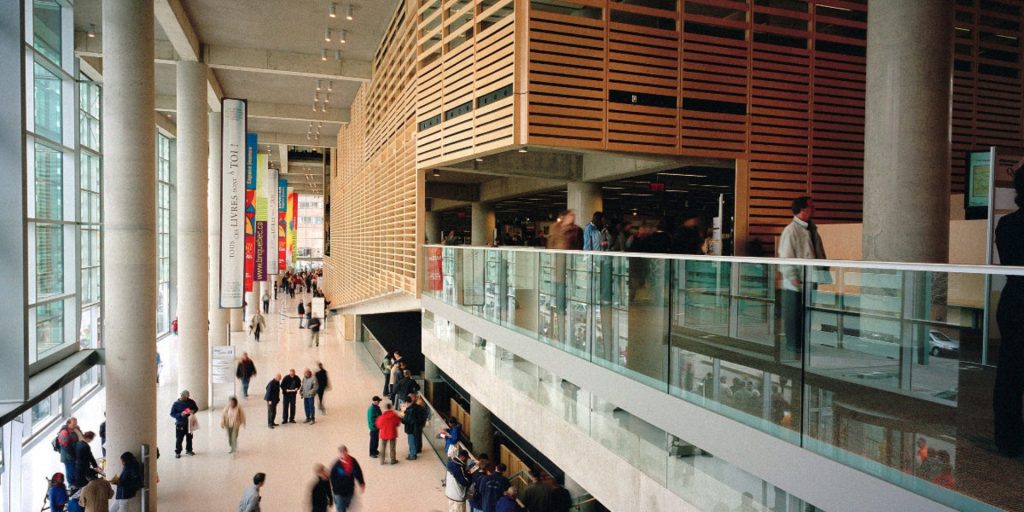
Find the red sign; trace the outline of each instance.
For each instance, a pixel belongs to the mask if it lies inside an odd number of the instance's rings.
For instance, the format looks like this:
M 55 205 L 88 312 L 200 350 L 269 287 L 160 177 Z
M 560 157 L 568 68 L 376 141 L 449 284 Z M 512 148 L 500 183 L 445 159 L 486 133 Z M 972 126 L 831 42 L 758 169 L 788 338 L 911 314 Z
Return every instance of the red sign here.
M 652 182 L 648 184 L 651 192 L 664 192 L 666 189 L 666 184 L 661 182 Z
M 443 288 L 443 275 L 442 252 L 442 248 L 427 248 L 427 259 L 428 291 L 441 291 Z

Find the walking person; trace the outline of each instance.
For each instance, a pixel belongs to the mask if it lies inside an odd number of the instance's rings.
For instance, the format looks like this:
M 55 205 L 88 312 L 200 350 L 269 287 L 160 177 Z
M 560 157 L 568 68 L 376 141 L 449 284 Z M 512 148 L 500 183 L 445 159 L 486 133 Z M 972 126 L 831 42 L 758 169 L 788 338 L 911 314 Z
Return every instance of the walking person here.
M 144 486 L 141 465 L 133 453 L 126 451 L 119 457 L 122 464 L 122 470 L 120 474 L 114 477 L 111 483 L 117 486 L 116 493 L 112 494 L 114 501 L 110 507 L 109 512 L 127 512 L 131 504 L 138 493 Z M 102 512 L 106 508 L 99 508 Z
M 262 332 L 266 329 L 266 325 L 264 317 L 260 313 L 257 309 L 251 319 L 249 329 L 250 333 L 254 336 L 255 341 L 258 343 L 260 340 L 260 336 Z
M 468 459 L 468 451 L 464 450 L 458 450 L 457 456 L 450 458 L 446 465 L 445 494 L 449 501 L 448 512 L 466 512 L 466 497 L 467 491 L 470 485 L 469 475 L 466 468 L 466 463 Z
M 300 300 L 297 307 L 297 311 L 299 316 L 299 328 L 302 329 L 304 328 L 304 320 L 306 312 L 305 305 L 304 307 L 304 302 Z
M 261 472 L 255 474 L 253 478 L 253 485 L 247 488 L 244 492 L 238 508 L 238 512 L 260 512 L 260 503 L 261 501 L 260 490 L 265 483 L 266 475 Z
M 256 375 L 257 371 L 253 362 L 250 358 L 247 352 L 244 352 L 241 357 L 236 369 L 236 377 L 241 380 L 243 394 L 243 398 L 248 398 L 248 390 L 251 378 Z
M 306 368 L 301 383 L 300 390 L 304 405 L 305 423 L 311 424 L 315 424 L 315 401 L 317 390 L 317 382 L 310 369 Z
M 263 313 L 265 314 L 269 314 L 270 296 L 269 294 L 265 292 L 262 296 Z
M 382 414 L 379 404 L 382 399 L 378 396 L 373 396 L 370 405 L 367 410 L 367 419 L 370 437 L 369 454 L 370 458 L 377 458 L 379 454 L 379 430 L 376 425 L 376 421 Z
M 294 369 L 290 369 L 289 374 L 282 379 L 280 384 L 283 397 L 282 424 L 291 423 L 295 423 L 294 419 L 296 411 L 296 400 L 298 392 L 301 387 L 301 380 L 296 374 Z
M 322 362 L 318 362 L 318 371 L 314 374 L 317 382 L 317 394 L 319 405 L 319 410 L 321 414 L 325 414 L 324 397 L 324 392 L 330 388 L 330 383 L 327 372 Z
M 427 413 L 426 408 L 418 404 L 416 400 L 411 400 L 409 404 L 404 411 L 402 418 L 405 433 L 407 434 L 409 449 L 407 460 L 416 460 L 420 450 L 420 446 L 423 429 L 427 420 Z
M 313 310 L 312 305 L 312 301 L 306 303 L 305 310 L 305 326 L 309 327 L 312 316 Z
M 221 421 L 221 428 L 226 429 L 230 448 L 229 453 L 232 454 L 237 450 L 237 438 L 240 428 L 245 425 L 246 421 L 244 411 L 239 404 L 235 397 L 231 397 L 227 405 L 223 411 Z
M 321 322 L 320 318 L 317 316 L 311 316 L 308 320 L 308 327 L 310 331 L 310 347 L 314 346 L 319 347 L 320 340 Z
M 334 497 L 336 512 L 346 512 L 351 505 L 355 492 L 355 485 L 358 483 L 361 492 L 365 492 L 365 482 L 362 470 L 357 460 L 349 454 L 347 447 L 343 445 L 338 448 L 339 457 L 332 467 L 330 474 L 330 481 Z
M 179 399 L 172 404 L 172 408 L 170 414 L 175 421 L 175 458 L 180 458 L 182 450 L 182 441 L 185 440 L 185 448 L 186 454 L 192 456 L 196 454 L 193 451 L 193 435 L 191 426 L 194 414 L 198 411 L 198 407 L 195 401 L 191 399 L 188 390 L 183 390 L 180 394 Z
M 398 427 L 402 420 L 399 416 L 393 409 L 391 403 L 386 403 L 384 412 L 375 420 L 374 424 L 379 432 L 379 436 L 383 446 L 379 452 L 381 466 L 382 464 L 397 464 L 396 451 L 396 443 L 398 435 Z
M 276 422 L 277 406 L 281 399 L 281 387 L 282 375 L 279 373 L 267 383 L 264 399 L 267 404 L 267 415 L 268 427 L 272 429 L 279 425 Z
M 327 512 L 333 503 L 333 495 L 330 480 L 330 476 L 326 467 L 322 464 L 314 464 L 314 473 L 317 478 L 312 488 L 311 495 L 311 506 L 312 512 Z

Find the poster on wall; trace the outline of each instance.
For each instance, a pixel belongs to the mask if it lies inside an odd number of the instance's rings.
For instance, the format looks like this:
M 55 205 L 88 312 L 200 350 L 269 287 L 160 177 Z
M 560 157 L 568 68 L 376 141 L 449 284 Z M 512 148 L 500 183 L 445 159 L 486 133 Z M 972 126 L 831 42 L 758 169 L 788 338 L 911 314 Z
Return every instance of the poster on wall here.
M 274 169 L 268 169 L 265 192 L 267 200 L 267 233 L 266 256 L 267 274 L 271 276 L 278 274 L 278 231 L 277 227 L 278 215 L 278 187 L 279 177 L 278 170 Z
M 245 292 L 253 291 L 253 277 L 255 257 L 256 203 L 257 159 L 258 141 L 256 133 L 247 133 L 246 138 L 246 165 L 245 188 L 245 278 Z
M 283 272 L 287 270 L 287 206 L 288 201 L 287 188 L 287 179 L 279 179 L 278 190 L 278 245 L 277 249 L 278 253 L 278 268 L 279 272 Z
M 299 222 L 298 221 L 298 194 L 290 191 L 289 196 L 289 210 L 291 213 L 289 224 L 289 259 L 293 266 L 297 260 L 297 230 Z
M 427 253 L 428 291 L 443 291 L 443 285 L 442 248 L 436 247 L 429 247 Z
M 323 223 L 324 228 L 323 241 L 323 255 L 326 257 L 331 255 L 331 225 L 330 221 L 331 215 L 331 174 L 333 166 L 329 163 L 325 166 L 324 173 L 324 200 Z M 333 154 L 331 150 L 327 148 L 327 162 L 331 162 Z
M 256 191 L 255 226 L 255 236 L 254 281 L 262 282 L 267 280 L 267 198 L 265 192 L 265 185 L 268 174 L 267 154 L 258 154 L 258 161 Z
M 245 100 L 225 98 L 222 101 L 222 147 L 220 215 L 221 245 L 219 268 L 220 293 L 219 308 L 242 308 L 245 288 L 244 278 L 245 274 L 245 184 L 247 104 Z

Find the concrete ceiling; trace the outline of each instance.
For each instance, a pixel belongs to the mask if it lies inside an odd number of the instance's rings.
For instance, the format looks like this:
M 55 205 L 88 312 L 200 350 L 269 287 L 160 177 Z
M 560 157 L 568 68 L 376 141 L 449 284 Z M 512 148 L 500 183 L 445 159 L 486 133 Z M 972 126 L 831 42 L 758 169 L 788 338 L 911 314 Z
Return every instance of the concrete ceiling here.
M 255 1 L 251 0 L 157 0 L 157 17 L 154 36 L 157 42 L 156 89 L 159 112 L 169 119 L 174 119 L 175 75 L 172 57 L 189 58 L 188 53 L 211 64 L 212 76 L 210 90 L 225 96 L 248 99 L 254 114 L 258 105 L 264 114 L 250 117 L 249 128 L 284 150 L 291 145 L 334 146 L 341 123 L 347 121 L 349 108 L 361 83 L 369 77 L 370 63 L 400 0 L 338 0 L 336 18 L 328 17 L 328 0 Z M 102 50 L 102 0 L 75 0 L 76 43 L 81 41 L 89 47 L 75 47 L 81 55 L 100 57 Z M 319 78 L 326 90 L 330 76 L 335 78 L 327 115 L 312 112 L 313 95 Z M 325 121 L 320 130 L 320 141 L 307 141 L 306 136 L 311 121 Z M 333 35 L 331 43 L 323 41 L 326 27 L 332 28 Z M 344 19 L 349 4 L 353 6 L 354 20 Z M 194 33 L 199 42 L 190 46 L 186 34 Z M 346 43 L 340 43 L 341 29 L 347 30 Z M 321 61 L 321 51 L 327 48 L 328 62 Z M 335 61 L 335 50 L 342 50 L 341 62 Z M 95 32 L 96 38 L 84 38 L 87 32 Z M 304 166 L 299 173 L 304 177 L 308 170 Z M 273 62 L 286 62 L 276 67 Z

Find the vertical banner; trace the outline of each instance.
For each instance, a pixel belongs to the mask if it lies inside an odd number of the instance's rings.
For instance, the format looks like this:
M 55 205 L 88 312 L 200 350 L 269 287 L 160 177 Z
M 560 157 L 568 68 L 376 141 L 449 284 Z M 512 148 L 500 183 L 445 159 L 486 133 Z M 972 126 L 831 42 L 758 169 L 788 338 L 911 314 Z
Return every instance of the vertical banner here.
M 295 252 L 296 233 L 297 201 L 297 195 L 293 192 L 288 192 L 287 197 L 286 217 L 287 229 L 287 243 L 286 247 L 287 253 L 287 261 L 292 264 L 295 264 L 294 250 Z
M 283 272 L 287 270 L 287 206 L 288 202 L 287 189 L 287 179 L 279 179 L 278 190 L 278 245 L 277 249 L 278 253 L 278 271 Z
M 245 248 L 244 291 L 249 292 L 253 290 L 253 280 L 255 253 L 255 237 L 256 227 L 255 223 L 256 205 L 255 199 L 256 195 L 258 139 L 256 134 L 250 132 L 246 137 L 246 168 L 245 191 Z
M 267 180 L 267 154 L 259 154 L 257 158 L 258 162 L 256 192 L 255 223 L 255 251 L 253 280 L 260 282 L 267 281 L 267 198 L 265 192 L 265 184 Z
M 245 267 L 245 184 L 247 103 L 243 100 L 224 98 L 222 102 L 222 151 L 221 174 L 220 223 L 221 235 L 220 244 L 219 279 L 220 287 L 219 308 L 241 308 L 243 304 Z
M 428 247 L 427 253 L 428 291 L 443 291 L 443 267 L 442 248 L 432 247 Z
M 323 255 L 329 257 L 331 253 L 331 225 L 330 221 L 331 217 L 331 173 L 334 168 L 333 161 L 334 154 L 329 147 L 326 151 L 326 158 L 324 172 L 324 182 L 323 180 L 324 190 L 323 231 Z
M 267 275 L 272 276 L 278 274 L 278 231 L 277 227 L 278 215 L 278 189 L 279 177 L 278 170 L 274 169 L 268 169 L 265 192 L 267 199 L 267 242 L 266 249 Z

